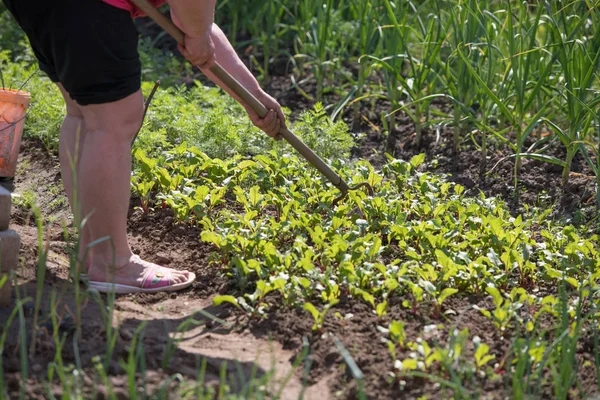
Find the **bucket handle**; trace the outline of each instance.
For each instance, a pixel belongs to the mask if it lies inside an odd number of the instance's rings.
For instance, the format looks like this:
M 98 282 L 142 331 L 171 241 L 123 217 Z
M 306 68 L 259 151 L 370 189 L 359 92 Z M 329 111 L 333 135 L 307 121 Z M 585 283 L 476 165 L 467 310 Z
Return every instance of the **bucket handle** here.
M 17 120 L 12 122 L 5 127 L 0 129 L 0 133 L 1 132 L 10 128 L 14 126 L 25 119 L 29 113 L 31 108 L 29 108 L 25 114 L 20 118 Z

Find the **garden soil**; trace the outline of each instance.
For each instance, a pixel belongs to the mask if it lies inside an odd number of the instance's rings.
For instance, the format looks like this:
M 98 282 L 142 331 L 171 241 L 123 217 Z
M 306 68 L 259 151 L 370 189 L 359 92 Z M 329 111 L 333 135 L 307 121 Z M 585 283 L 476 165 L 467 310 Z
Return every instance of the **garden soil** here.
M 274 372 L 270 392 L 277 393 L 288 377 L 282 398 L 299 398 L 304 380 L 308 386 L 303 399 L 358 398 L 359 388 L 334 342 L 336 337 L 349 352 L 365 376 L 364 389 L 369 399 L 434 397 L 448 394 L 443 384 L 423 378 L 391 376 L 393 361 L 380 331 L 393 320 L 406 322 L 407 337 L 417 337 L 444 346 L 455 328 L 467 328 L 471 337 L 479 336 L 496 358 L 495 372 L 502 378 L 509 351 L 510 336 L 502 337 L 492 323 L 473 307 L 492 308 L 490 300 L 482 297 L 449 298 L 439 313 L 427 304 L 420 305 L 418 313 L 400 305 L 402 299 L 392 299 L 386 315 L 378 318 L 368 305 L 345 297 L 331 312 L 343 318 L 328 317 L 322 330 L 314 331 L 312 317 L 304 311 L 280 308 L 277 296 L 269 297 L 272 307 L 266 319 L 251 318 L 231 307 L 212 305 L 212 298 L 218 294 L 237 294 L 222 271 L 210 266 L 209 259 L 215 249 L 199 241 L 200 232 L 197 227 L 175 223 L 171 210 L 158 207 L 146 215 L 136 207 L 137 199 L 132 199 L 129 223 L 130 238 L 134 251 L 148 260 L 178 269 L 190 269 L 199 277 L 191 288 L 176 294 L 127 295 L 117 297 L 112 327 L 117 332 L 113 360 L 108 366 L 109 378 L 118 398 L 128 398 L 126 373 L 116 360 L 126 360 L 131 343 L 140 324 L 146 324 L 143 339 L 148 373 L 145 384 L 149 393 L 167 390 L 174 397 L 177 389 L 195 379 L 200 360 L 207 359 L 206 385 L 217 385 L 221 367 L 225 362 L 231 388 L 239 390 L 255 370 L 259 375 Z M 49 251 L 44 288 L 44 295 L 35 352 L 28 361 L 30 374 L 26 388 L 27 398 L 45 398 L 45 390 L 60 396 L 61 388 L 57 384 L 45 389 L 42 383 L 56 350 L 47 311 L 51 303 L 50 294 L 55 291 L 57 308 L 63 317 L 60 334 L 67 337 L 62 357 L 66 363 L 79 362 L 85 372 L 86 393 L 88 397 L 107 398 L 108 394 L 104 386 L 93 381 L 94 356 L 106 353 L 106 328 L 102 323 L 102 308 L 90 299 L 82 310 L 82 332 L 78 357 L 73 353 L 75 303 L 73 284 L 68 281 L 68 256 L 71 242 L 65 234 L 73 231 L 66 201 L 57 188 L 61 186 L 57 160 L 49 155 L 39 143 L 26 140 L 23 144 L 18 175 L 10 186 L 21 204 L 32 192 L 45 218 L 44 245 Z M 35 296 L 36 268 L 38 256 L 38 231 L 26 206 L 14 206 L 11 225 L 22 237 L 22 265 L 18 270 L 16 291 L 19 297 Z M 15 321 L 2 359 L 10 395 L 15 396 L 19 393 L 21 364 Z M 475 377 L 464 386 L 484 388 L 484 392 L 476 394 L 485 399 L 500 399 L 510 395 L 510 383 L 500 378 L 485 380 Z M 466 156 L 458 160 L 466 172 L 454 177 L 470 190 L 482 187 L 468 171 L 479 171 Z M 33 307 L 23 308 L 27 332 L 31 333 Z M 584 344 L 580 349 L 582 360 L 593 360 L 592 347 Z M 451 162 L 451 157 L 438 152 L 440 171 Z M 509 181 L 510 168 L 501 169 L 496 179 Z M 586 180 L 580 185 L 574 184 L 575 198 L 581 199 Z M 532 165 L 539 175 L 552 174 L 542 165 Z M 362 146 L 379 145 L 374 132 Z M 169 343 L 177 343 L 169 358 L 164 355 Z M 484 191 L 494 195 L 494 184 L 487 184 Z M 9 310 L 0 310 L 0 320 L 7 319 Z M 398 359 L 409 357 L 408 351 L 399 350 Z M 533 175 L 528 181 L 534 193 L 536 179 Z M 412 154 L 410 148 L 398 148 L 406 156 Z M 187 326 L 181 324 L 190 317 L 196 322 Z M 537 184 L 546 190 L 550 187 L 545 180 Z M 165 386 L 166 379 L 174 374 L 178 376 Z M 431 145 L 424 150 L 435 153 L 435 147 Z M 302 358 L 307 344 L 309 352 L 307 358 Z M 400 135 L 411 130 L 407 127 L 398 131 Z M 206 314 L 217 317 L 221 322 L 216 322 Z M 588 392 L 594 392 L 593 379 Z M 473 348 L 466 348 L 467 354 L 472 354 Z M 97 393 L 90 390 L 95 386 L 99 388 Z

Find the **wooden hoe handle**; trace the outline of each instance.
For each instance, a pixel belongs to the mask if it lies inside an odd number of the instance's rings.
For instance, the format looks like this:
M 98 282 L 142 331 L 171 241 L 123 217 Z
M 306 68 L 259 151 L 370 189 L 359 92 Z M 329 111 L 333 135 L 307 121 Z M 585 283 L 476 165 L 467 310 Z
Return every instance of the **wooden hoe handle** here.
M 332 182 L 344 195 L 349 189 L 347 183 L 336 173 L 316 154 L 304 143 L 288 129 L 282 129 L 280 132 L 281 136 L 289 143 L 308 161 Z M 217 63 L 209 69 L 211 72 L 247 104 L 262 118 L 268 113 L 268 109 L 250 92 L 232 76 Z M 176 40 L 180 45 L 184 45 L 184 41 L 185 35 L 172 21 L 158 10 L 146 0 L 132 0 L 133 3 L 160 26 Z

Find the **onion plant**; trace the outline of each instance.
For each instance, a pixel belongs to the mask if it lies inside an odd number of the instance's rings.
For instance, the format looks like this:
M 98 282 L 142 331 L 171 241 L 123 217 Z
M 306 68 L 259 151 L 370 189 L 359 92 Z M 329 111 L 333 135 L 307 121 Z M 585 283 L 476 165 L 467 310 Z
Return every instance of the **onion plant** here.
M 354 0 L 350 2 L 349 8 L 352 18 L 359 21 L 358 30 L 358 54 L 360 57 L 358 60 L 359 64 L 355 86 L 356 88 L 355 94 L 357 98 L 362 97 L 366 81 L 369 75 L 371 65 L 361 56 L 368 55 L 375 55 L 378 51 L 380 40 L 379 30 L 377 28 L 377 20 L 380 10 L 378 0 Z M 353 102 L 353 131 L 358 130 L 360 119 L 360 100 Z
M 600 214 L 600 109 L 595 116 L 595 137 L 591 136 L 588 139 L 574 142 L 573 145 L 581 145 L 581 151 L 588 165 L 593 172 L 595 177 L 595 190 L 596 204 L 599 216 Z M 598 92 L 596 96 L 600 95 Z
M 498 109 L 501 118 L 509 125 L 514 136 L 514 142 L 511 146 L 515 152 L 514 180 L 515 194 L 517 189 L 519 172 L 522 164 L 522 158 L 527 157 L 540 159 L 551 162 L 560 163 L 556 158 L 536 153 L 524 152 L 524 143 L 529 134 L 541 123 L 543 115 L 547 115 L 550 105 L 550 101 L 540 107 L 535 114 L 531 112 L 533 105 L 538 103 L 540 92 L 544 91 L 551 92 L 549 77 L 551 73 L 554 59 L 545 47 L 541 47 L 537 41 L 537 35 L 541 27 L 543 8 L 538 6 L 535 14 L 530 14 L 530 5 L 526 3 L 521 3 L 519 9 L 514 10 L 511 2 L 507 2 L 507 10 L 501 11 L 504 15 L 500 34 L 497 45 L 504 54 L 508 63 L 501 80 L 508 82 L 507 91 L 501 92 L 505 96 L 499 97 L 494 89 L 470 63 L 464 50 L 457 48 L 459 55 L 480 89 L 484 91 L 495 104 Z
M 315 1 L 303 0 L 298 3 L 296 17 L 296 26 L 297 36 L 295 46 L 295 59 L 304 61 L 302 63 L 310 66 L 313 71 L 316 84 L 316 93 L 317 101 L 321 101 L 323 97 L 325 74 L 328 66 L 334 65 L 335 54 L 343 49 L 335 47 L 337 37 L 334 33 L 334 13 L 336 9 L 336 1 L 332 0 L 321 0 Z M 343 0 L 337 3 L 337 9 L 344 7 Z
M 440 20 L 435 15 L 429 15 L 426 23 L 421 19 L 415 6 L 412 1 L 404 2 L 383 0 L 386 13 L 385 24 L 379 27 L 383 43 L 382 50 L 384 55 L 380 57 L 369 55 L 365 55 L 375 64 L 383 68 L 385 85 L 392 108 L 387 121 L 388 135 L 387 150 L 394 151 L 397 139 L 394 134 L 395 124 L 395 113 L 401 110 L 405 111 L 412 119 L 415 126 L 415 146 L 420 146 L 423 124 L 422 117 L 432 98 L 431 93 L 436 80 L 430 77 L 436 75 L 432 69 L 437 62 L 442 43 L 442 32 Z M 417 57 L 415 49 L 410 49 L 409 44 L 414 36 L 422 46 L 420 57 Z M 403 95 L 407 96 L 408 104 L 402 104 Z M 409 18 L 414 15 L 414 21 L 409 22 Z M 413 110 L 408 110 L 411 105 Z
M 393 34 L 397 34 L 406 53 L 398 56 L 405 59 L 408 67 L 408 73 L 405 79 L 400 71 L 396 71 L 398 81 L 413 107 L 411 112 L 402 107 L 413 120 L 415 127 L 415 146 L 420 147 L 421 143 L 423 124 L 423 116 L 426 112 L 433 97 L 428 95 L 433 92 L 438 77 L 433 67 L 438 65 L 438 59 L 443 41 L 442 23 L 437 15 L 429 14 L 425 22 L 420 18 L 412 1 L 408 2 L 410 9 L 417 15 L 411 29 L 403 29 L 399 24 L 395 14 L 395 8 L 390 0 L 385 0 L 384 5 L 393 24 Z M 413 49 L 409 44 L 412 35 L 416 39 L 418 44 L 422 46 L 420 54 L 416 54 L 418 49 Z
M 408 17 L 408 7 L 402 2 L 394 3 L 395 10 L 391 12 L 387 12 L 384 21 L 389 23 L 389 25 L 378 26 L 382 37 L 382 50 L 387 56 L 383 57 L 367 56 L 374 60 L 376 64 L 383 66 L 383 75 L 388 99 L 391 104 L 392 109 L 396 109 L 400 107 L 400 101 L 402 94 L 402 90 L 399 82 L 399 78 L 403 80 L 402 73 L 405 61 L 406 41 L 402 39 L 407 35 L 408 27 L 406 22 Z M 387 141 L 387 151 L 392 152 L 395 148 L 397 139 L 394 133 L 395 127 L 395 114 L 390 114 L 387 121 L 388 140 Z M 385 29 L 385 26 L 393 26 L 395 30 Z M 400 22 L 396 17 L 396 13 L 401 17 Z M 386 8 L 390 9 L 393 6 L 389 3 Z
M 457 11 L 450 7 L 448 41 L 451 52 L 443 66 L 443 77 L 446 91 L 450 93 L 449 97 L 453 102 L 453 113 L 451 120 L 453 127 L 453 152 L 458 155 L 462 131 L 472 124 L 474 128 L 470 131 L 474 144 L 481 150 L 480 167 L 480 178 L 484 179 L 487 168 L 488 136 L 491 134 L 502 143 L 510 144 L 505 136 L 506 128 L 497 125 L 496 114 L 497 107 L 488 93 L 478 85 L 469 68 L 470 66 L 480 76 L 486 87 L 495 89 L 496 94 L 502 98 L 507 98 L 508 87 L 501 74 L 505 67 L 501 50 L 495 44 L 502 24 L 495 14 L 486 8 L 490 5 L 485 2 L 472 2 L 462 5 Z M 480 143 L 476 142 L 473 131 L 481 136 Z M 441 15 L 443 8 L 438 1 L 437 6 Z M 461 50 L 465 53 L 465 57 L 461 57 Z
M 557 124 L 550 122 L 566 149 L 566 156 L 562 175 L 563 185 L 568 182 L 574 156 L 581 148 L 581 141 L 586 139 L 593 130 L 593 125 L 600 102 L 600 98 L 593 89 L 599 78 L 598 69 L 600 61 L 600 30 L 596 29 L 600 21 L 600 12 L 597 5 L 593 6 L 584 2 L 577 2 L 566 8 L 554 2 L 544 1 L 547 13 L 544 17 L 547 22 L 549 34 L 554 44 L 553 53 L 559 64 L 561 77 L 559 84 L 560 88 L 559 107 L 564 112 L 566 129 L 562 129 Z
M 485 27 L 481 20 L 475 17 L 475 10 L 479 9 L 478 1 L 474 0 L 460 1 L 458 7 L 445 7 L 438 1 L 437 6 L 440 11 L 449 8 L 449 30 L 447 40 L 453 50 L 442 66 L 445 85 L 445 89 L 454 101 L 453 114 L 453 152 L 458 155 L 461 133 L 465 126 L 463 123 L 472 113 L 477 91 L 473 76 L 469 71 L 470 65 L 478 74 L 482 74 L 482 61 L 484 57 L 478 46 L 485 34 Z M 464 57 L 458 57 L 462 47 L 465 51 Z M 488 5 L 484 0 L 484 8 Z M 492 76 L 488 71 L 487 76 Z
M 251 25 L 248 21 L 255 15 L 251 12 L 257 9 L 249 6 L 247 2 L 243 2 L 232 0 L 225 0 L 217 3 L 215 17 L 220 26 L 224 28 L 228 35 L 233 46 L 235 47 L 238 45 L 236 37 L 245 35 L 247 27 Z
M 255 63 L 258 67 L 262 76 L 262 80 L 266 83 L 270 81 L 270 74 L 269 67 L 272 60 L 279 55 L 282 38 L 289 30 L 287 25 L 282 22 L 285 16 L 289 12 L 285 0 L 277 0 L 263 3 L 259 11 L 248 25 L 248 29 L 251 37 L 254 38 L 253 42 L 261 44 L 263 60 L 262 65 Z

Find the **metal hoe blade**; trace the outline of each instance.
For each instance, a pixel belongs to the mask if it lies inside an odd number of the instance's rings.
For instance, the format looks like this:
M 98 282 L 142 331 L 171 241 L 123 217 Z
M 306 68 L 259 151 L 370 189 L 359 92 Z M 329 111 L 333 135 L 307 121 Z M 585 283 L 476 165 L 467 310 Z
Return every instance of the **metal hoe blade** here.
M 361 187 L 365 187 L 370 195 L 374 195 L 374 191 L 373 186 L 366 182 L 364 182 L 351 187 L 347 186 L 345 190 L 340 189 L 342 194 L 333 200 L 332 204 L 332 208 L 335 208 L 338 203 L 340 202 L 347 196 L 349 191 L 352 191 L 360 189 Z

